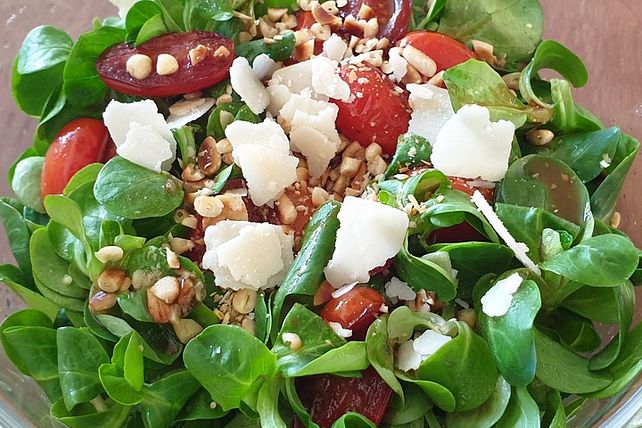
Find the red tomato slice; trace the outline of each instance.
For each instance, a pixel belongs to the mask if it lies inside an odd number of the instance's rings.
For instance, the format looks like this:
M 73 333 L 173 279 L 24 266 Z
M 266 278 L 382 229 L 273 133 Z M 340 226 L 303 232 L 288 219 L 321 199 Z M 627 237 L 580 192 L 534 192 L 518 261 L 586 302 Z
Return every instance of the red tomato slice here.
M 342 66 L 340 73 L 342 79 L 348 83 L 354 100 L 351 102 L 333 101 L 339 108 L 336 124 L 338 131 L 351 140 L 357 141 L 365 147 L 374 142 L 379 144 L 385 153 L 394 154 L 398 137 L 409 129 L 410 110 L 406 93 L 399 93 L 394 90 L 395 84 L 377 69 L 368 67 Z
M 428 31 L 415 31 L 405 35 L 405 37 L 398 43 L 400 47 L 404 48 L 408 44 L 418 49 L 433 59 L 437 66 L 437 72 L 453 67 L 470 59 L 477 58 L 476 54 L 470 50 L 463 44 L 456 40 L 446 35 L 440 33 Z
M 338 323 L 345 329 L 349 329 L 353 331 L 352 338 L 359 340 L 365 337 L 368 328 L 379 315 L 381 306 L 384 302 L 383 296 L 375 290 L 369 287 L 356 287 L 345 294 L 329 301 L 320 314 L 323 319 L 327 322 L 334 322 Z
M 41 181 L 41 191 L 42 197 L 52 194 L 61 194 L 68 182 L 75 173 L 89 164 L 97 162 L 105 162 L 115 155 L 115 147 L 105 126 L 102 121 L 88 118 L 81 118 L 73 121 L 64 126 L 52 142 L 46 154 Z
M 116 91 L 131 95 L 147 97 L 168 97 L 198 91 L 212 86 L 226 78 L 234 58 L 234 45 L 232 41 L 214 33 L 202 31 L 193 31 L 185 33 L 169 33 L 150 40 L 137 47 L 132 46 L 124 43 L 113 46 L 101 55 L 96 65 L 99 75 L 106 85 Z M 151 58 L 154 66 L 152 73 L 148 78 L 141 80 L 134 79 L 126 70 L 126 62 L 133 54 L 144 54 Z M 174 74 L 162 76 L 156 73 L 155 66 L 157 58 L 161 54 L 170 54 L 178 60 L 179 70 Z M 205 46 L 209 51 L 206 57 L 196 65 L 192 65 L 189 58 L 189 51 L 199 45 Z M 227 48 L 223 52 L 215 53 L 221 47 Z
M 457 190 L 464 192 L 471 196 L 473 195 L 476 190 L 480 191 L 480 192 L 488 202 L 492 204 L 494 200 L 495 188 L 483 187 L 475 186 L 471 184 L 472 180 L 460 177 L 449 177 L 452 187 Z
M 348 15 L 358 16 L 361 7 L 364 3 L 373 9 L 379 25 L 379 29 L 378 38 L 386 37 L 391 43 L 395 43 L 405 35 L 411 18 L 412 10 L 412 0 L 350 0 L 347 6 L 340 9 L 343 18 Z
M 383 418 L 393 391 L 372 367 L 362 372 L 362 378 L 347 378 L 329 375 L 325 375 L 301 378 L 296 384 L 302 403 L 308 409 L 313 421 L 323 428 L 330 428 L 335 421 L 347 412 L 356 412 L 370 419 L 375 425 L 379 425 Z M 304 427 L 297 418 L 293 427 L 298 428 Z

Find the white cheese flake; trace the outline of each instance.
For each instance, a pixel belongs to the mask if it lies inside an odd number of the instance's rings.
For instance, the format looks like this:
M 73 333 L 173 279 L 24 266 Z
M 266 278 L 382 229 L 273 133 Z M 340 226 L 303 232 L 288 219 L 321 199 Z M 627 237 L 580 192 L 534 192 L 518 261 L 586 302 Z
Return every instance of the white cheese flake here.
M 174 129 L 179 128 L 204 116 L 215 104 L 216 100 L 212 98 L 200 98 L 193 100 L 181 100 L 169 107 L 170 114 L 167 119 L 167 123 L 170 129 Z
M 406 283 L 402 281 L 396 277 L 392 277 L 389 282 L 384 285 L 385 292 L 388 297 L 392 299 L 397 299 L 405 301 L 414 301 L 416 298 L 416 292 Z
M 503 178 L 508 168 L 508 161 L 514 136 L 515 128 L 514 123 L 504 120 L 490 122 L 490 111 L 485 107 L 474 105 L 465 105 L 443 125 L 433 145 L 431 160 L 435 168 L 447 175 L 469 178 L 479 178 L 490 181 L 498 181 Z
M 266 223 L 255 223 L 225 220 L 206 228 L 204 239 L 206 247 L 206 251 L 203 257 L 202 268 L 211 270 L 215 274 L 217 287 L 236 290 L 247 288 L 256 290 L 272 288 L 282 282 L 293 260 L 293 238 L 289 235 L 285 234 L 280 226 Z
M 236 57 L 229 72 L 231 85 L 233 89 L 247 105 L 253 113 L 258 114 L 262 113 L 270 103 L 270 97 L 268 91 L 257 77 L 252 68 L 245 57 Z
M 259 80 L 263 81 L 271 77 L 272 75 L 279 67 L 278 63 L 276 62 L 266 54 L 262 53 L 257 56 L 254 60 L 252 64 L 252 69 L 255 75 Z
M 398 349 L 395 361 L 397 368 L 403 371 L 407 371 L 414 370 L 418 369 L 422 362 L 422 355 L 415 351 L 413 344 L 414 344 L 414 340 L 410 340 L 401 344 Z
M 335 322 L 328 322 L 328 326 L 340 337 L 344 338 L 348 338 L 352 336 L 353 332 L 349 329 L 344 329 L 339 323 Z
M 260 123 L 255 123 L 237 120 L 228 125 L 225 130 L 226 136 L 233 148 L 233 158 L 237 164 L 239 160 L 235 151 L 242 145 L 257 145 L 265 147 L 278 154 L 286 155 L 289 154 L 289 141 L 282 127 L 274 121 L 270 119 L 266 119 Z
M 409 131 L 425 138 L 429 141 L 431 145 L 435 144 L 438 134 L 446 123 L 453 117 L 454 113 L 447 90 L 430 84 L 408 84 L 406 87 L 410 93 L 409 100 L 410 105 L 413 110 L 409 126 Z
M 421 354 L 424 360 L 431 356 L 452 339 L 452 337 L 444 335 L 432 330 L 427 330 L 414 340 L 413 347 L 415 351 Z
M 528 247 L 523 243 L 518 243 L 501 221 L 490 205 L 479 191 L 476 189 L 471 199 L 493 228 L 506 244 L 514 253 L 517 259 L 526 267 L 538 276 L 541 276 L 541 269 L 527 256 Z
M 173 156 L 168 143 L 164 138 L 149 125 L 144 125 L 134 122 L 131 124 L 124 143 L 117 147 L 117 154 L 133 163 L 134 163 L 156 172 L 161 172 L 163 163 L 169 160 Z
M 124 158 L 132 162 L 156 171 L 169 169 L 175 158 L 176 150 L 176 141 L 163 115 L 158 112 L 158 108 L 153 100 L 147 100 L 128 103 L 122 103 L 112 99 L 103 113 L 104 122 L 117 148 L 117 153 Z M 160 159 L 161 164 L 160 169 L 155 167 Z M 151 157 L 146 159 L 148 153 Z
M 348 44 L 339 36 L 333 33 L 328 40 L 324 41 L 323 46 L 323 54 L 330 59 L 336 61 L 341 61 L 348 48 Z
M 292 130 L 290 137 L 293 150 L 299 152 L 304 155 L 307 161 L 310 177 L 320 177 L 328 167 L 330 162 L 334 158 L 336 151 L 336 146 L 327 136 L 313 128 L 308 126 L 298 126 Z
M 343 202 L 338 215 L 340 226 L 337 233 L 335 248 L 332 258 L 329 262 L 324 271 L 327 281 L 336 288 L 355 282 L 364 283 L 369 280 L 369 272 L 376 267 L 384 265 L 387 260 L 395 256 L 402 247 L 409 221 L 407 215 L 402 211 L 392 207 L 368 200 L 347 196 Z
M 291 93 L 301 94 L 304 90 L 312 88 L 314 92 L 313 96 L 318 99 L 323 99 L 323 96 L 346 101 L 350 95 L 350 89 L 348 84 L 337 74 L 338 68 L 338 62 L 322 56 L 317 56 L 312 59 L 279 69 L 274 73 L 268 86 L 279 85 L 285 85 Z
M 487 315 L 491 317 L 498 317 L 506 314 L 510 308 L 514 293 L 516 293 L 523 281 L 522 277 L 516 272 L 511 275 L 499 281 L 490 288 L 481 299 L 482 311 Z

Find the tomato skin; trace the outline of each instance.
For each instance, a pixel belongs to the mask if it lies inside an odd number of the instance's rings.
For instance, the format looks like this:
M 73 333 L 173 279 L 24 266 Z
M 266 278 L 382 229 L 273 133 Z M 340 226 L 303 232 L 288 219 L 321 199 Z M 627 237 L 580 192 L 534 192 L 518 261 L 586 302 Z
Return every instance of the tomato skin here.
M 296 15 L 297 21 L 297 25 L 294 29 L 294 31 L 305 29 L 311 29 L 312 25 L 316 23 L 316 21 L 314 17 L 310 11 L 299 11 Z
M 379 316 L 381 307 L 384 303 L 384 297 L 374 289 L 367 287 L 355 287 L 345 294 L 329 301 L 320 313 L 321 317 L 327 322 L 334 322 L 338 323 L 345 329 L 349 329 L 353 331 L 351 338 L 359 340 L 364 337 L 370 324 Z
M 362 373 L 362 378 L 349 378 L 327 375 L 299 378 L 296 384 L 302 402 L 309 412 L 314 422 L 322 428 L 330 428 L 335 421 L 347 412 L 354 412 L 359 413 L 371 420 L 375 425 L 379 425 L 383 418 L 393 391 L 371 366 Z M 303 424 L 296 418 L 294 428 L 302 428 Z
M 99 75 L 107 86 L 116 91 L 131 95 L 146 97 L 164 97 L 180 95 L 204 89 L 214 85 L 227 77 L 234 58 L 234 45 L 232 41 L 214 33 L 203 31 L 193 31 L 185 33 L 169 33 L 152 39 L 136 48 L 124 43 L 113 46 L 103 53 L 96 64 Z M 148 78 L 141 80 L 134 79 L 126 70 L 126 62 L 133 54 L 144 54 L 153 59 L 153 72 Z M 155 66 L 158 55 L 163 53 L 173 55 L 179 63 L 179 70 L 174 74 L 163 76 L 156 73 Z M 200 44 L 205 46 L 211 50 L 203 61 L 193 66 L 189 58 L 189 51 Z M 228 49 L 229 55 L 214 56 L 214 51 L 222 46 Z
M 412 0 L 350 0 L 346 6 L 340 9 L 340 14 L 343 19 L 348 15 L 358 17 L 361 6 L 365 4 L 371 7 L 376 15 L 379 26 L 379 31 L 377 37 L 381 39 L 385 37 L 393 44 L 400 39 L 406 34 L 412 13 Z
M 410 109 L 406 93 L 398 94 L 394 89 L 394 84 L 377 69 L 368 67 L 359 68 L 343 65 L 340 71 L 340 77 L 349 84 L 352 96 L 354 100 L 350 103 L 337 100 L 332 100 L 339 108 L 336 124 L 337 130 L 349 139 L 359 142 L 362 146 L 366 147 L 374 142 L 378 143 L 386 154 L 394 154 L 399 136 L 408 130 L 410 118 Z
M 42 197 L 52 194 L 61 194 L 68 182 L 75 173 L 89 164 L 97 162 L 105 162 L 115 155 L 115 147 L 105 126 L 102 121 L 88 118 L 75 119 L 63 127 L 52 142 L 46 154 L 41 181 L 41 193 Z
M 423 31 L 414 31 L 407 34 L 401 40 L 398 45 L 402 48 L 408 45 L 412 46 L 429 56 L 434 60 L 437 66 L 437 72 L 453 67 L 470 59 L 477 59 L 476 54 L 458 41 L 446 35 L 435 32 L 421 30 Z

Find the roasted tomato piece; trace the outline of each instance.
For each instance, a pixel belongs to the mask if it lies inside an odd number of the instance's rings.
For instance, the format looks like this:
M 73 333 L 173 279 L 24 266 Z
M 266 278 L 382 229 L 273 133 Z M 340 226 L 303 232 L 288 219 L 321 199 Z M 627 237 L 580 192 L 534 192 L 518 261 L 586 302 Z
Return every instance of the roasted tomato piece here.
M 366 417 L 377 425 L 381 423 L 393 391 L 372 367 L 362 372 L 362 378 L 347 378 L 330 375 L 325 375 L 301 378 L 297 381 L 296 385 L 302 402 L 309 412 L 314 422 L 322 428 L 330 428 L 335 421 L 347 412 L 356 412 Z M 299 420 L 295 420 L 294 428 L 304 428 Z
M 411 19 L 412 9 L 412 4 L 411 0 L 350 0 L 346 6 L 340 9 L 341 16 L 344 17 L 348 15 L 365 19 L 370 17 L 359 16 L 359 11 L 364 3 L 373 10 L 379 25 L 378 39 L 386 37 L 392 44 L 402 38 L 406 32 Z
M 380 145 L 385 153 L 394 154 L 398 137 L 408 130 L 410 115 L 407 94 L 395 91 L 395 84 L 377 69 L 369 67 L 359 67 L 347 65 L 342 67 L 340 73 L 342 79 L 348 83 L 354 100 L 347 102 L 333 100 L 339 109 L 336 125 L 338 131 L 351 140 L 357 141 L 365 147 L 374 142 Z
M 405 35 L 399 42 L 399 46 L 403 48 L 407 45 L 410 45 L 427 55 L 434 60 L 437 66 L 437 72 L 453 67 L 470 59 L 477 58 L 476 54 L 470 50 L 463 44 L 456 40 L 446 35 L 440 33 L 428 31 L 415 31 Z
M 384 301 L 383 296 L 375 290 L 369 287 L 356 287 L 343 295 L 329 301 L 321 312 L 321 317 L 327 322 L 334 322 L 338 323 L 345 329 L 350 329 L 353 333 L 352 338 L 359 340 L 365 337 L 368 328 L 380 314 L 380 309 Z
M 169 33 L 152 39 L 137 47 L 124 43 L 113 46 L 103 53 L 97 63 L 98 73 L 107 86 L 116 91 L 131 95 L 146 97 L 165 97 L 185 94 L 210 87 L 226 78 L 234 58 L 234 45 L 232 41 L 214 33 L 202 31 L 193 31 L 185 33 Z M 131 76 L 127 70 L 127 60 L 135 54 L 141 54 L 150 57 L 152 61 L 152 71 L 149 77 L 138 80 Z M 157 57 L 162 54 L 172 55 L 177 61 L 179 66 L 177 72 L 167 75 L 161 75 L 156 72 Z M 202 50 L 200 62 L 193 64 L 190 59 L 190 51 L 197 48 Z
M 61 194 L 68 182 L 75 173 L 89 164 L 97 162 L 105 162 L 115 155 L 115 147 L 105 126 L 102 121 L 88 118 L 75 119 L 63 127 L 52 142 L 46 154 L 41 181 L 41 193 L 43 197 L 52 194 Z

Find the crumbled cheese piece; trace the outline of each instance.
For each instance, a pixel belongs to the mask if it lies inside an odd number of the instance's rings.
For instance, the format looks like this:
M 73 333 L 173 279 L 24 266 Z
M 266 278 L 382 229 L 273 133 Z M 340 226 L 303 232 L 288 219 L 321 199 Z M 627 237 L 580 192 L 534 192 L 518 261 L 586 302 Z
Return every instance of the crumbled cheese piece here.
M 406 283 L 395 277 L 392 277 L 388 283 L 384 285 L 386 295 L 391 298 L 395 299 L 399 299 L 405 301 L 414 301 L 416 297 L 415 291 Z
M 515 130 L 514 123 L 504 120 L 491 122 L 488 108 L 475 105 L 465 105 L 456 114 L 445 123 L 438 135 L 436 141 L 433 145 L 431 160 L 435 168 L 447 175 L 469 178 L 480 178 L 491 181 L 498 181 L 503 178 L 508 168 L 508 162 Z
M 395 208 L 372 201 L 349 196 L 344 199 L 338 215 L 340 226 L 337 233 L 335 248 L 332 258 L 324 270 L 326 278 L 335 288 L 339 288 L 346 284 L 355 282 L 364 283 L 369 280 L 369 272 L 373 269 L 384 264 L 389 259 L 395 256 L 402 247 L 409 221 L 407 215 L 402 211 Z
M 489 289 L 481 299 L 482 311 L 487 315 L 491 317 L 497 317 L 505 315 L 510 308 L 514 294 L 519 288 L 523 281 L 522 277 L 516 272 L 511 275 L 499 281 Z
M 147 100 L 130 103 L 122 103 L 112 99 L 103 113 L 104 122 L 117 148 L 117 153 L 124 158 L 145 167 L 156 170 L 155 164 L 160 159 L 162 164 L 160 169 L 168 171 L 175 158 L 176 150 L 176 142 L 170 128 L 162 115 L 158 111 L 156 104 L 151 100 Z M 141 155 L 136 152 L 140 151 L 154 153 L 153 157 L 143 160 Z M 149 131 L 150 135 L 143 135 L 143 131 Z M 135 141 L 140 138 L 140 142 Z
M 333 33 L 328 40 L 323 43 L 323 54 L 330 59 L 336 61 L 341 61 L 348 47 L 347 43 L 339 36 Z
M 288 140 L 282 128 L 274 121 L 267 119 L 263 122 L 257 124 L 241 121 L 235 121 L 226 128 L 225 133 L 233 148 L 232 156 L 236 164 L 240 166 L 247 183 L 250 196 L 254 204 L 258 206 L 271 203 L 277 199 L 287 187 L 296 181 L 296 168 L 298 164 L 298 159 L 290 154 Z
M 243 145 L 259 145 L 268 148 L 278 154 L 287 155 L 289 152 L 289 144 L 288 139 L 282 127 L 274 121 L 266 118 L 262 123 L 254 123 L 236 120 L 226 127 L 225 132 L 226 136 L 233 148 L 233 158 L 238 165 L 239 160 L 237 153 L 238 148 Z
M 338 289 L 331 293 L 332 298 L 337 298 L 342 296 L 346 294 L 352 290 L 357 284 L 358 283 L 353 283 L 344 286 Z
M 599 164 L 603 169 L 606 169 L 610 167 L 612 161 L 608 154 L 607 155 L 606 153 L 602 155 L 602 159 Z
M 288 101 L 292 95 L 290 91 L 286 85 L 280 84 L 270 84 L 267 88 L 270 98 L 270 103 L 268 107 L 268 112 L 273 116 L 277 116 L 282 108 Z
M 216 100 L 212 98 L 199 98 L 194 100 L 181 100 L 169 107 L 170 114 L 167 119 L 167 123 L 170 129 L 174 129 L 179 128 L 204 116 L 215 104 Z
M 422 355 L 422 359 L 424 360 L 431 356 L 452 339 L 452 337 L 441 334 L 432 330 L 427 330 L 414 340 L 413 346 L 414 350 Z
M 285 189 L 296 181 L 297 177 L 296 173 L 296 169 L 299 162 L 298 158 L 290 155 L 282 155 L 263 146 L 257 145 L 243 145 L 235 150 L 239 159 L 239 165 L 247 182 L 248 190 L 253 203 L 257 206 L 271 203 L 278 199 Z
M 528 247 L 523 243 L 518 243 L 510 233 L 496 214 L 492 208 L 480 192 L 476 190 L 471 199 L 488 221 L 493 228 L 506 244 L 514 253 L 517 259 L 526 267 L 538 276 L 541 275 L 541 271 L 537 265 L 527 256 Z
M 203 257 L 202 268 L 211 270 L 215 276 L 217 286 L 236 290 L 247 288 L 256 290 L 272 288 L 282 282 L 293 260 L 293 238 L 289 235 L 285 234 L 280 226 L 266 223 L 255 223 L 225 220 L 206 228 L 204 239 L 206 247 L 206 251 Z
M 396 366 L 403 371 L 415 370 L 419 368 L 422 362 L 426 360 L 452 339 L 450 336 L 443 335 L 432 330 L 426 330 L 416 338 L 400 345 L 397 351 L 396 361 Z
M 279 67 L 278 63 L 276 62 L 266 54 L 262 53 L 257 56 L 254 60 L 252 64 L 252 69 L 255 75 L 258 79 L 262 81 L 271 77 L 272 75 Z
M 328 322 L 328 326 L 340 337 L 344 338 L 348 338 L 352 336 L 353 332 L 349 329 L 344 329 L 339 323 L 335 322 Z
M 414 370 L 418 369 L 422 362 L 422 355 L 414 350 L 414 340 L 410 340 L 401 344 L 398 349 L 395 361 L 397 368 L 403 371 L 407 371 Z
M 150 126 L 132 122 L 124 143 L 117 147 L 117 154 L 135 164 L 136 164 L 157 172 L 161 172 L 163 163 L 172 158 L 172 153 L 166 140 Z
M 445 251 L 436 251 L 431 253 L 425 254 L 420 258 L 431 261 L 435 263 L 441 267 L 450 275 L 452 280 L 456 282 L 458 271 L 452 268 L 452 264 L 449 253 Z
M 331 160 L 335 157 L 336 149 L 336 145 L 325 135 L 313 128 L 308 126 L 298 126 L 292 130 L 290 137 L 293 150 L 299 152 L 304 155 L 307 161 L 310 177 L 320 177 L 328 167 Z
M 390 50 L 389 53 L 389 57 L 388 61 L 383 64 L 381 68 L 384 73 L 389 74 L 391 79 L 398 82 L 402 80 L 405 75 L 407 74 L 408 64 L 407 60 L 403 57 L 396 50 Z
M 236 57 L 229 72 L 231 85 L 233 89 L 247 105 L 253 113 L 258 114 L 262 113 L 270 103 L 269 93 L 261 82 L 257 77 L 245 57 Z
M 408 84 L 406 87 L 410 94 L 409 101 L 410 105 L 413 110 L 409 126 L 409 131 L 425 138 L 429 141 L 431 145 L 436 143 L 438 134 L 445 124 L 453 117 L 454 113 L 447 90 L 430 84 Z
M 324 96 L 345 101 L 347 101 L 350 95 L 350 87 L 337 73 L 339 63 L 323 56 L 317 56 L 309 60 L 301 62 L 278 70 L 274 73 L 269 84 L 270 86 L 280 84 L 286 86 L 291 93 L 300 93 L 305 90 L 311 88 L 314 92 L 315 98 L 320 99 Z

